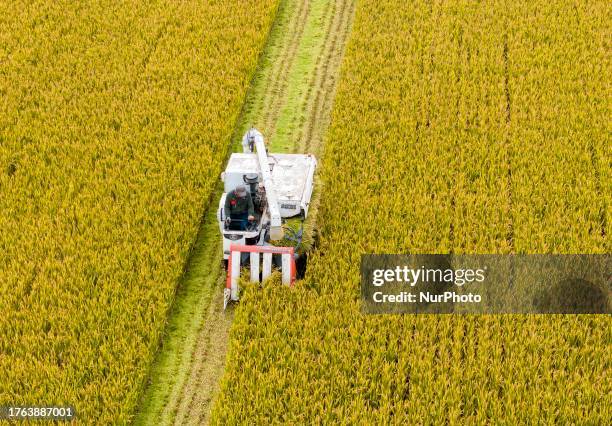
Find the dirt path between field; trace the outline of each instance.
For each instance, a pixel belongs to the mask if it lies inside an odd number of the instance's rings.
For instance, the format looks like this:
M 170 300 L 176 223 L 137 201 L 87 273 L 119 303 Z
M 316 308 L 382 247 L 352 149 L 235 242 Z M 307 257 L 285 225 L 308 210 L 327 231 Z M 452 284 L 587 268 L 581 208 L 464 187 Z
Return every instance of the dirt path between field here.
M 234 147 L 238 149 L 240 136 L 251 126 L 257 127 L 270 142 L 270 150 L 278 152 L 309 152 L 321 157 L 323 153 L 323 138 L 328 125 L 345 44 L 349 34 L 355 7 L 355 0 L 339 0 L 332 2 L 325 0 L 281 0 L 278 15 L 236 128 Z M 212 196 L 210 209 L 206 214 L 170 316 L 163 343 L 152 370 L 151 377 L 135 422 L 144 425 L 195 425 L 208 424 L 213 401 L 223 374 L 233 311 L 222 312 L 224 278 L 221 265 L 221 248 L 215 216 L 216 203 L 221 193 L 219 188 Z

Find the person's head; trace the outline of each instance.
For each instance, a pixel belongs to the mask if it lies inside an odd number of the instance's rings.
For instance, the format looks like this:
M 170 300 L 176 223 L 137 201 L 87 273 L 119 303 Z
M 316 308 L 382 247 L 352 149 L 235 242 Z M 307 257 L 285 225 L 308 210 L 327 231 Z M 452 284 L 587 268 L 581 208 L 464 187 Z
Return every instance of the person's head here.
M 245 185 L 241 185 L 243 184 L 239 185 L 235 188 L 235 194 L 239 197 L 245 197 L 247 193 Z

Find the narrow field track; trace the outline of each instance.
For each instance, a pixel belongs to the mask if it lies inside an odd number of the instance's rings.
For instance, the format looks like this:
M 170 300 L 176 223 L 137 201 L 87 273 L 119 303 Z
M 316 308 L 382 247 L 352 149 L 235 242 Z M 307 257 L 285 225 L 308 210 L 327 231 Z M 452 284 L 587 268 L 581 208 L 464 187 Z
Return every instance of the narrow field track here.
M 251 88 L 248 94 L 234 137 L 235 148 L 239 149 L 239 137 L 251 126 L 259 128 L 269 141 L 272 151 L 309 152 L 322 157 L 324 136 L 328 125 L 345 44 L 349 34 L 355 7 L 355 0 L 298 0 L 293 1 L 281 1 L 277 17 Z M 215 217 L 216 203 L 222 191 L 219 187 L 212 196 L 208 211 L 205 215 L 194 251 L 187 265 L 184 279 L 181 283 L 160 352 L 153 368 L 148 388 L 135 424 L 178 425 L 191 424 L 195 425 L 208 424 L 213 400 L 223 373 L 233 313 L 230 308 L 226 313 L 221 309 L 224 278 L 221 263 L 221 249 Z
M 296 5 L 290 5 L 286 3 L 281 6 L 287 8 L 286 13 L 291 14 L 291 20 L 282 30 L 283 39 L 278 49 L 276 57 L 271 57 L 269 61 L 271 68 L 269 77 L 264 85 L 265 94 L 261 97 L 263 104 L 258 115 L 261 115 L 260 123 L 261 131 L 270 137 L 278 118 L 278 110 L 281 105 L 288 86 L 288 75 L 294 63 L 299 44 L 303 34 L 310 8 L 310 1 L 298 1 Z

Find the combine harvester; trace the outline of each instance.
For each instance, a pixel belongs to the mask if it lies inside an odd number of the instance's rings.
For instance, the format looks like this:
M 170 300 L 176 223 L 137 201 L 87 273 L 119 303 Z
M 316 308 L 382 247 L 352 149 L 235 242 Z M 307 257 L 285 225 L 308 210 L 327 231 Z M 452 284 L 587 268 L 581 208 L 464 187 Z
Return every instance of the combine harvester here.
M 238 282 L 242 265 L 249 263 L 251 281 L 264 281 L 271 273 L 273 264 L 282 268 L 282 284 L 292 285 L 296 275 L 296 262 L 303 236 L 303 223 L 307 216 L 314 186 L 314 175 L 317 164 L 316 158 L 309 154 L 268 154 L 263 136 L 258 130 L 253 128 L 245 134 L 242 141 L 243 153 L 233 153 L 221 178 L 224 183 L 224 191 L 219 202 L 217 217 L 223 240 L 224 261 L 227 269 L 227 284 L 224 294 L 224 310 L 230 301 L 239 301 Z M 233 220 L 225 209 L 227 196 L 237 188 L 244 186 L 254 205 L 254 220 Z M 290 217 L 300 221 L 299 231 L 283 225 Z M 290 242 L 291 246 L 277 246 L 271 242 Z M 260 257 L 263 257 L 263 267 L 260 275 Z

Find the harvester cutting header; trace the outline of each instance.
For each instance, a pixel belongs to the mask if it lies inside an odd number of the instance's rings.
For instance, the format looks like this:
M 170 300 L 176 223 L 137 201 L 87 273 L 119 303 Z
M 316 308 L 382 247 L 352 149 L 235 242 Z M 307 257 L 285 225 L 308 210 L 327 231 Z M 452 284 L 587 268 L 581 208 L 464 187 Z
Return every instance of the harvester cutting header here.
M 251 280 L 259 280 L 259 253 L 264 253 L 263 280 L 270 273 L 272 252 L 279 254 L 284 253 L 294 256 L 302 238 L 302 227 L 297 231 L 289 229 L 290 235 L 285 235 L 286 227 L 283 226 L 288 218 L 295 218 L 302 222 L 307 218 L 314 185 L 314 175 L 317 164 L 315 157 L 309 154 L 271 154 L 267 152 L 263 136 L 259 131 L 253 128 L 244 135 L 242 142 L 243 152 L 231 154 L 227 167 L 220 177 L 224 183 L 224 191 L 219 202 L 217 217 L 223 240 L 224 261 L 228 267 L 228 289 L 226 289 L 226 305 L 229 300 L 238 300 L 237 280 L 241 264 L 246 261 L 244 253 L 251 252 Z M 292 242 L 290 247 L 276 247 L 271 242 L 280 240 Z M 283 277 L 287 273 L 283 258 Z

